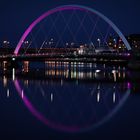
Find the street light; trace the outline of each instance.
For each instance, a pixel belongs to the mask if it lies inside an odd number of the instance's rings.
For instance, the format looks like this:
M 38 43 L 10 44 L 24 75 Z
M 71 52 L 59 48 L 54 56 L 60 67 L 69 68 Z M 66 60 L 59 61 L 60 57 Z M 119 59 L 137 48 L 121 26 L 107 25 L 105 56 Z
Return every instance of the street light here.
M 114 47 L 116 48 L 117 46 L 117 42 L 115 38 L 113 39 L 114 43 Z
M 99 37 L 97 40 L 99 44 L 99 48 L 101 45 L 101 41 Z
M 114 38 L 113 40 L 116 45 L 116 39 Z

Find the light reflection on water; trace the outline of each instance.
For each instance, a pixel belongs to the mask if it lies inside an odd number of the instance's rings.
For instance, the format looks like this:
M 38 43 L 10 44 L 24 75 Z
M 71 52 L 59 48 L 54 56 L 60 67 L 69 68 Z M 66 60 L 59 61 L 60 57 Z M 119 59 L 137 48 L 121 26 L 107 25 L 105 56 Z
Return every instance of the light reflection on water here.
M 88 79 L 86 80 L 93 79 L 99 80 L 102 79 L 109 79 L 114 81 L 115 83 L 117 80 L 121 80 L 126 78 L 127 71 L 124 66 L 111 66 L 104 64 L 89 63 L 77 62 L 54 62 L 46 61 L 44 65 L 40 66 L 37 67 L 35 71 L 32 71 L 32 68 L 35 69 L 33 64 L 30 65 L 29 62 L 25 61 L 24 63 L 23 61 L 22 72 L 23 73 L 19 73 L 19 75 L 23 74 L 27 75 L 31 77 L 33 74 L 34 72 L 34 76 L 33 77 L 37 76 L 35 75 L 40 76 L 38 75 L 45 77 L 68 79 Z M 39 64 L 35 64 L 35 68 L 37 65 Z M 42 72 L 41 70 L 42 67 Z M 36 73 L 37 71 L 37 74 Z
M 61 85 L 61 81 L 49 81 L 43 82 L 39 81 L 29 83 L 28 87 L 24 86 L 24 81 L 20 81 L 20 83 L 17 79 L 14 83 L 16 88 L 24 103 L 31 113 L 41 121 L 45 124 L 52 128 L 65 131 L 82 131 L 91 128 L 96 127 L 103 122 L 108 119 L 115 113 L 124 102 L 130 93 L 130 89 L 124 84 L 103 83 L 96 84 L 98 83 L 91 83 L 79 82 L 78 84 L 74 82 L 68 82 L 64 81 L 63 85 Z
M 62 62 L 64 63 L 58 62 L 57 63 L 51 62 L 45 62 L 45 69 L 43 70 L 41 69 L 33 70 L 29 68 L 29 63 L 26 61 L 25 66 L 21 71 L 12 69 L 12 77 L 9 79 L 5 74 L 2 79 L 3 86 L 7 91 L 7 98 L 11 98 L 13 93 L 11 89 L 15 87 L 17 92 L 23 101 L 28 110 L 39 120 L 51 128 L 63 131 L 73 132 L 86 131 L 95 128 L 99 126 L 108 120 L 113 116 L 126 100 L 130 93 L 131 84 L 127 80 L 127 71 L 125 67 L 121 66 L 106 66 L 105 64 L 99 65 L 90 63 L 86 64 L 73 62 L 74 63 Z M 8 82 L 12 82 L 13 86 L 10 89 Z

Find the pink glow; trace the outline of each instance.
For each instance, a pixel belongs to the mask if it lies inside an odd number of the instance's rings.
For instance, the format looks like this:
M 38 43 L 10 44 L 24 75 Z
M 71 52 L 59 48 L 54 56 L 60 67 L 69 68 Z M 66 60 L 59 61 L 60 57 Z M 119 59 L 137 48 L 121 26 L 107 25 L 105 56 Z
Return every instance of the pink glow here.
M 15 55 L 17 55 L 19 50 L 22 45 L 22 44 L 28 35 L 37 24 L 45 18 L 50 15 L 56 12 L 67 10 L 85 10 L 79 7 L 69 6 L 64 6 L 66 7 L 62 7 L 54 9 L 53 9 L 45 13 L 32 23 L 27 29 L 24 33 L 19 42 L 14 52 Z
M 47 12 L 42 15 L 30 25 L 24 33 L 19 42 L 17 45 L 16 50 L 15 48 L 14 54 L 17 55 L 19 51 L 20 47 L 21 49 L 22 44 L 25 40 L 28 35 L 37 24 L 48 16 L 56 12 L 67 10 L 75 10 L 88 11 L 92 13 L 94 13 L 100 17 L 110 25 L 118 34 L 123 41 L 126 46 L 128 50 L 131 50 L 131 48 L 125 37 L 115 24 L 105 16 L 99 12 L 95 10 L 84 6 L 76 5 L 63 5 L 65 6 L 58 7 Z
M 37 111 L 25 95 L 24 94 L 24 98 L 22 98 L 22 91 L 20 86 L 18 80 L 15 80 L 14 83 L 15 86 L 17 91 L 22 99 L 25 105 L 32 114 L 34 116 L 39 120 L 45 124 L 46 125 L 50 127 L 51 128 L 57 129 L 63 131 L 71 132 L 75 132 L 79 130 L 80 128 L 76 126 L 70 127 L 64 126 L 60 124 L 54 124 L 54 123 L 50 121 L 39 112 Z
M 127 84 L 127 88 L 130 89 L 131 89 L 131 83 L 129 81 Z

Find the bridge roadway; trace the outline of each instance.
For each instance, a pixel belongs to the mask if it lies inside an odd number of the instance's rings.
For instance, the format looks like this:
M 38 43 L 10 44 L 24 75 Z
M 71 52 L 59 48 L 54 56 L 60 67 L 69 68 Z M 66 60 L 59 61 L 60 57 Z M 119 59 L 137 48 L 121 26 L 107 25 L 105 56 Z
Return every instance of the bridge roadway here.
M 117 63 L 124 62 L 128 62 L 131 58 L 131 54 L 129 53 L 101 53 L 85 54 L 79 54 L 67 53 L 63 54 L 55 53 L 42 53 L 38 54 L 27 54 L 11 55 L 12 54 L 5 55 L 1 55 L 0 58 L 1 63 L 3 61 L 34 61 L 38 62 L 39 61 L 62 61 L 69 62 L 73 61 L 84 62 L 119 62 Z

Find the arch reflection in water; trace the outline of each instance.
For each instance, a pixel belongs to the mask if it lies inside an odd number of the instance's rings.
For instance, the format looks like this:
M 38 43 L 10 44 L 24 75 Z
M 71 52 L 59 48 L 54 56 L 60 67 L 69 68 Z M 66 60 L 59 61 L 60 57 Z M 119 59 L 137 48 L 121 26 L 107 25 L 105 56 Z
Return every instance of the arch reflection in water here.
M 15 80 L 14 82 L 16 89 L 18 92 L 24 103 L 30 112 L 39 120 L 51 128 L 56 129 L 60 131 L 75 132 L 81 132 L 96 128 L 111 118 L 123 104 L 129 95 L 130 91 L 130 87 L 128 84 L 118 83 L 98 83 L 78 81 L 78 85 L 76 81 L 64 81 L 62 86 L 62 80 L 58 80 L 34 81 L 29 81 L 28 86 L 24 86 L 24 80 L 19 80 L 21 81 Z

